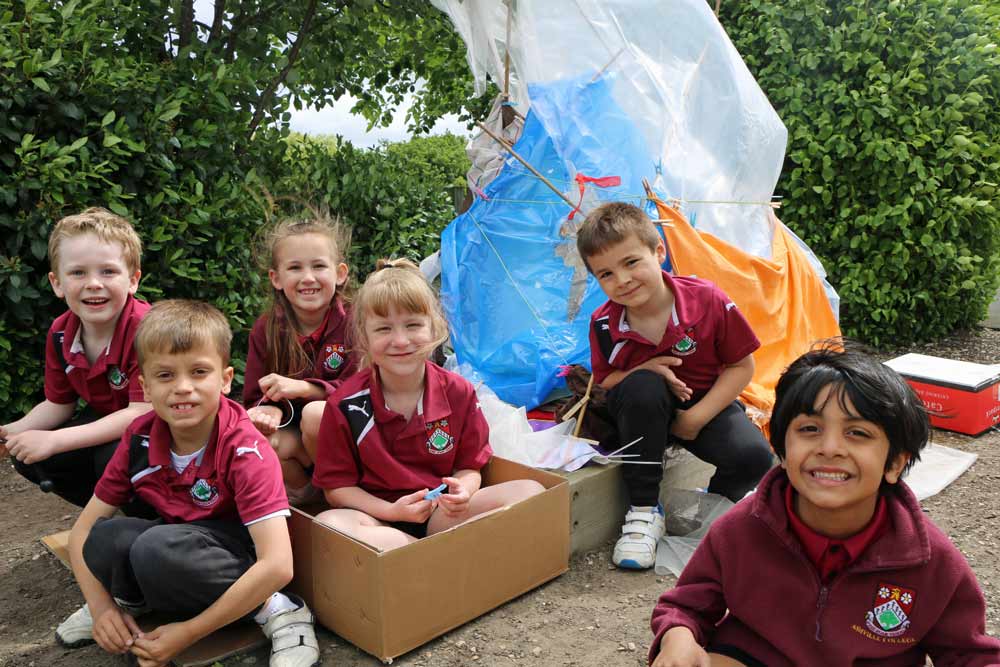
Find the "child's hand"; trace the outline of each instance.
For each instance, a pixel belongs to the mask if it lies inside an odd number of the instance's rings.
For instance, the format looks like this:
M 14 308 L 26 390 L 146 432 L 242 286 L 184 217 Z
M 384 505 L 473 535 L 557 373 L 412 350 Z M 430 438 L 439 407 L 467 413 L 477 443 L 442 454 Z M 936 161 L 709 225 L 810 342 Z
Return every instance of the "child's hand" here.
M 6 441 L 8 436 L 8 432 L 6 426 L 0 424 L 0 457 L 4 457 L 8 454 L 8 450 L 6 446 Z
M 694 414 L 692 410 L 677 410 L 671 425 L 671 434 L 678 438 L 687 441 L 692 441 L 696 439 L 705 424 Z
M 58 446 L 59 436 L 57 431 L 28 430 L 11 436 L 6 439 L 5 449 L 20 462 L 30 465 L 47 459 L 59 451 Z
M 268 436 L 275 432 L 278 428 L 281 422 L 282 412 L 279 407 L 271 405 L 261 405 L 250 408 L 247 412 L 248 416 L 253 424 L 263 435 Z
M 711 661 L 707 653 L 695 640 L 693 635 L 689 629 L 682 626 L 670 628 L 663 636 L 660 645 L 660 652 L 650 667 L 710 667 Z
M 439 506 L 446 516 L 453 518 L 463 514 L 467 512 L 471 495 L 456 477 L 445 477 L 441 480 L 448 485 L 448 493 L 439 496 Z
M 428 493 L 429 489 L 423 489 L 414 493 L 401 497 L 393 503 L 393 520 L 420 523 L 427 521 L 437 505 L 437 501 L 428 501 L 423 498 Z
M 271 373 L 261 378 L 258 384 L 266 399 L 273 401 L 279 401 L 287 399 L 295 399 L 303 397 L 308 393 L 311 385 L 305 381 L 292 379 L 275 373 Z
M 106 652 L 118 654 L 123 654 L 131 648 L 135 640 L 141 633 L 133 617 L 112 604 L 105 609 L 100 611 L 93 615 L 93 625 L 92 634 L 95 641 Z
M 692 395 L 691 389 L 673 373 L 672 367 L 678 366 L 683 363 L 680 358 L 667 355 L 650 358 L 638 367 L 658 373 L 664 378 L 671 392 L 681 401 L 686 401 L 690 399 Z
M 172 623 L 158 627 L 147 633 L 140 634 L 131 648 L 131 652 L 137 657 L 140 667 L 157 667 L 168 664 L 170 659 L 192 644 L 193 639 L 184 623 Z

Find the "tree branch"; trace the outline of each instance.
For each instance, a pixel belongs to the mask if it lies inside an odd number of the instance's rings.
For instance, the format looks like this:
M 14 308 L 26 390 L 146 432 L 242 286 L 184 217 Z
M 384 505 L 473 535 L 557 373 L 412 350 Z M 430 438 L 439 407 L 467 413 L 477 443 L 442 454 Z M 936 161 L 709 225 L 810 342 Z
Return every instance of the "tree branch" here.
M 178 50 L 190 45 L 192 36 L 194 29 L 194 0 L 183 0 L 181 7 L 180 21 L 178 43 Z
M 226 0 L 215 0 L 214 13 L 213 19 L 208 38 L 208 44 L 213 45 L 219 38 L 222 33 L 225 16 Z
M 248 139 L 252 136 L 264 117 L 265 109 L 296 63 L 302 47 L 309 35 L 309 31 L 316 12 L 317 0 L 309 0 L 300 28 L 287 56 L 287 63 L 275 79 L 270 82 L 259 98 L 249 126 Z

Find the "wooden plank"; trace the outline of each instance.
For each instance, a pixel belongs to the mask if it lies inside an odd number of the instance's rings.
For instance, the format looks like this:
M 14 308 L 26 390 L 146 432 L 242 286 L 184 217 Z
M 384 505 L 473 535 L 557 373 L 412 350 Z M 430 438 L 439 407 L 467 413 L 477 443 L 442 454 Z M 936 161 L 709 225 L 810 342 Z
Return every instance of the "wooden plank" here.
M 570 485 L 570 513 L 571 553 L 575 554 L 604 548 L 607 542 L 618 538 L 627 506 L 627 497 L 622 477 L 622 466 L 616 463 L 603 466 L 591 465 L 570 473 L 558 473 L 567 478 Z

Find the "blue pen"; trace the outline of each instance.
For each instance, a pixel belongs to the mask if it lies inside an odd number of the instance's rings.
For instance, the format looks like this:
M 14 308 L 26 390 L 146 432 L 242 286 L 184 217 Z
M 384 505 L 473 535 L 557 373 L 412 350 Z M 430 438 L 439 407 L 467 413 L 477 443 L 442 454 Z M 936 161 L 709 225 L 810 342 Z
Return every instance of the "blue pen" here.
M 443 483 L 441 485 L 429 491 L 424 497 L 424 499 L 430 501 L 438 498 L 441 494 L 447 490 L 447 484 Z

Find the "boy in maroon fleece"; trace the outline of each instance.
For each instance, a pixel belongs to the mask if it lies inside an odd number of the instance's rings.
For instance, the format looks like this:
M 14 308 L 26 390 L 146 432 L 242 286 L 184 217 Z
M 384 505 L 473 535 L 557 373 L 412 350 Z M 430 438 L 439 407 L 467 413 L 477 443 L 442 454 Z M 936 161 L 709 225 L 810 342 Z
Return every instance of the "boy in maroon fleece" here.
M 755 492 L 714 524 L 673 588 L 662 595 L 652 615 L 653 642 L 648 659 L 654 667 L 726 665 L 836 665 L 923 666 L 928 654 L 936 665 L 1000 665 L 1000 641 L 985 634 L 985 602 L 973 572 L 955 546 L 926 518 L 911 490 L 899 479 L 918 458 L 930 435 L 926 414 L 914 392 L 895 372 L 855 349 L 829 345 L 803 355 L 786 370 L 777 386 L 771 425 L 772 444 L 783 464 L 766 475 Z

